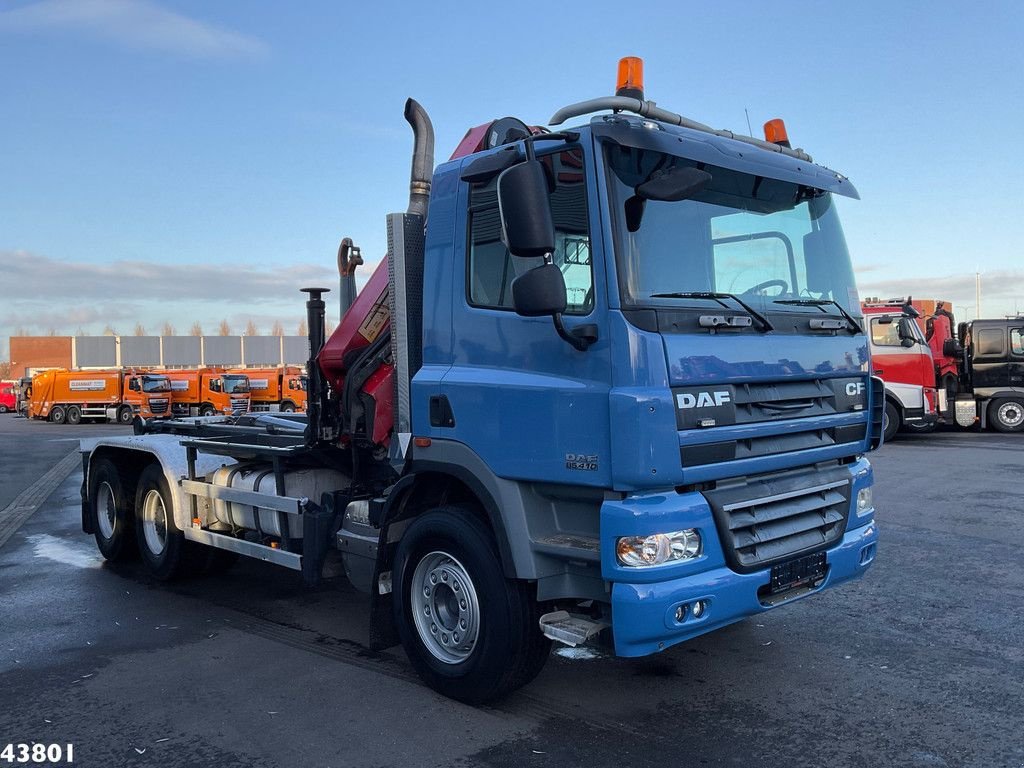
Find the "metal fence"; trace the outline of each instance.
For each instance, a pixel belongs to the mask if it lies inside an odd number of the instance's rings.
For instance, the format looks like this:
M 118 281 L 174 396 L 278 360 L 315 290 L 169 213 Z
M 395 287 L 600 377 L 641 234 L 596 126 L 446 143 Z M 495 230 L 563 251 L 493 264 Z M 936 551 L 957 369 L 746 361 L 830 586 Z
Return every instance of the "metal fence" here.
M 191 367 L 214 366 L 258 366 L 303 365 L 308 361 L 308 338 L 301 336 L 97 336 L 72 336 L 72 368 L 99 368 L 131 366 Z

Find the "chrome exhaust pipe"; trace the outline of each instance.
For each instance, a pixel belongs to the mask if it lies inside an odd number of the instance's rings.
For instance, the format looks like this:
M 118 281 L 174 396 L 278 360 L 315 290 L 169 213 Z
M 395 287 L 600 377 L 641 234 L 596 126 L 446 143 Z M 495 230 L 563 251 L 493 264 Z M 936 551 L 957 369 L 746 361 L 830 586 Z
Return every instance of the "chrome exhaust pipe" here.
M 405 118 L 412 128 L 414 135 L 414 147 L 411 172 L 409 203 L 407 213 L 426 217 L 434 163 L 434 130 L 428 114 L 422 106 L 410 97 L 406 102 L 404 114 Z

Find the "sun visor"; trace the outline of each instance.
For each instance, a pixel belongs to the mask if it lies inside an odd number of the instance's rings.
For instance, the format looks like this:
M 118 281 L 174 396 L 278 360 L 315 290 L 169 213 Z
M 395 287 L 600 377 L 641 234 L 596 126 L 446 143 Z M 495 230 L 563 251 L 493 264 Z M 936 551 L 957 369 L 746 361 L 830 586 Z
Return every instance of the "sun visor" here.
M 689 160 L 757 176 L 776 179 L 822 190 L 855 199 L 861 198 L 849 179 L 832 170 L 782 154 L 760 149 L 738 141 L 677 126 L 658 123 L 656 128 L 649 127 L 650 121 L 619 115 L 605 116 L 594 117 L 591 123 L 592 132 L 599 141 L 614 143 L 623 146 L 656 151 L 685 158 Z

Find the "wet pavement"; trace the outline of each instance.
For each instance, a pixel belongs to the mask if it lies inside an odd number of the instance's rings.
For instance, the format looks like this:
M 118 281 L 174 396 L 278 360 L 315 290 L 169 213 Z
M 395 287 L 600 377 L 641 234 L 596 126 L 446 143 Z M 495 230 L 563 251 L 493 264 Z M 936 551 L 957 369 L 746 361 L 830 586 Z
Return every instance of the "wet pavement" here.
M 0 549 L 0 749 L 9 742 L 73 743 L 76 765 L 89 766 L 648 766 L 1024 766 L 1024 554 L 1024 505 L 1021 492 L 1024 436 L 947 432 L 929 436 L 906 436 L 873 455 L 881 541 L 877 562 L 864 580 L 759 616 L 644 660 L 552 657 L 538 680 L 495 707 L 473 708 L 444 699 L 420 684 L 399 648 L 378 654 L 365 649 L 367 600 L 337 575 L 311 591 L 291 571 L 245 561 L 223 576 L 162 585 L 150 581 L 136 565 L 116 569 L 102 562 L 91 538 L 80 532 L 79 471 L 75 469 Z M 0 485 L 1 510 L 75 447 L 68 437 L 125 429 L 112 426 L 57 427 L 0 415 L 0 462 L 9 469 Z

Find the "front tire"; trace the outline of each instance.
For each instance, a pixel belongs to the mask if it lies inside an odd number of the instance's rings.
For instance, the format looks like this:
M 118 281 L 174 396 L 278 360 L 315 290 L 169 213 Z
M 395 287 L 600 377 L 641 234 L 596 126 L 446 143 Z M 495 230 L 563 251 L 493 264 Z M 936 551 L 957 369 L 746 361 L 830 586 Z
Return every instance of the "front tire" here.
M 9 410 L 7 406 L 3 404 L 0 404 L 0 414 L 6 414 Z
M 210 405 L 203 405 L 198 412 L 201 417 L 208 417 L 216 415 L 215 409 Z
M 430 687 L 448 697 L 474 704 L 496 700 L 533 679 L 541 671 L 550 650 L 550 641 L 539 630 L 540 609 L 527 583 L 505 578 L 495 540 L 486 526 L 469 510 L 459 507 L 442 507 L 423 514 L 412 523 L 397 546 L 394 573 L 394 617 L 404 649 L 417 672 Z
M 134 495 L 123 481 L 115 464 L 108 459 L 99 459 L 92 468 L 90 474 L 90 511 L 97 547 L 105 559 L 111 562 L 120 562 L 132 559 L 137 555 L 136 539 L 132 528 L 134 520 Z
M 989 421 L 996 430 L 1006 433 L 1019 432 L 1024 430 L 1024 400 L 1013 398 L 1001 398 L 992 402 L 989 407 Z
M 296 411 L 295 405 L 290 402 L 283 402 L 280 408 L 280 412 L 287 413 L 292 413 Z
M 883 436 L 884 444 L 892 441 L 896 436 L 901 426 L 902 421 L 899 410 L 891 401 L 886 400 L 883 421 Z

